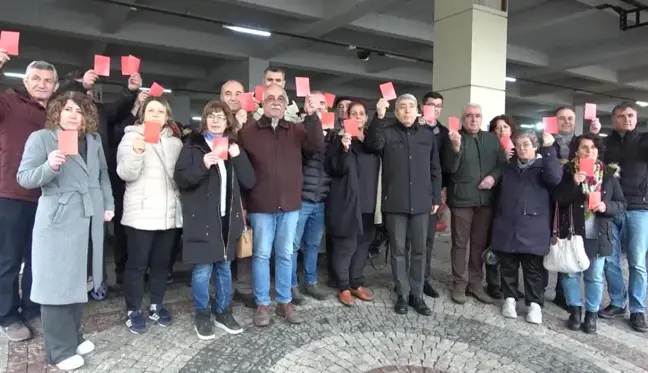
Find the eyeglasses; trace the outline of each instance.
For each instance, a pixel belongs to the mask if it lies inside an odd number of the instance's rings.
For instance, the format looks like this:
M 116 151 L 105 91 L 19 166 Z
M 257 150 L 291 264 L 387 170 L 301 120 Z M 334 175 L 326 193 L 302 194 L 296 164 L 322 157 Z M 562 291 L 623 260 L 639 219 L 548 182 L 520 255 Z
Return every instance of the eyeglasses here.
M 223 115 L 216 115 L 212 114 L 208 116 L 207 115 L 207 120 L 216 121 L 226 121 L 227 119 L 227 117 Z
M 425 106 L 428 106 L 436 108 L 441 109 L 443 108 L 443 104 L 425 104 Z
M 526 149 L 534 147 L 532 146 L 534 145 L 530 142 L 523 142 L 525 143 L 517 144 L 518 149 L 519 148 Z

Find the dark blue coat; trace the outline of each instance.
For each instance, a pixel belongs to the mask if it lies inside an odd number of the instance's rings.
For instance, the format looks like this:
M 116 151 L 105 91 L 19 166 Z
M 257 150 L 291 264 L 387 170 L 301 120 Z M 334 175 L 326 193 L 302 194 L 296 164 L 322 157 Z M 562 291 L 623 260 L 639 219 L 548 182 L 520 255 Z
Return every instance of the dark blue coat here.
M 551 195 L 553 190 L 560 182 L 562 178 L 562 169 L 554 147 L 543 147 L 538 152 L 543 156 L 526 169 L 520 169 L 516 157 L 511 158 L 511 162 L 505 166 L 499 190 L 499 196 L 494 213 L 491 244 L 494 251 L 506 253 L 532 254 L 543 256 L 549 253 L 551 234 L 551 220 L 552 216 Z

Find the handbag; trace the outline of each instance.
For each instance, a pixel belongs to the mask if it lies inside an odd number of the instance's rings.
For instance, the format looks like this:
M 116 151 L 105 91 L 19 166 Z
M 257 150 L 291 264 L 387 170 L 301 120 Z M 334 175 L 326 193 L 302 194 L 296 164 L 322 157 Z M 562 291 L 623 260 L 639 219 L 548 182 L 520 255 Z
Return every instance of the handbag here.
M 575 234 L 573 218 L 573 210 L 571 204 L 569 207 L 569 230 L 567 238 L 563 239 L 559 239 L 559 211 L 558 204 L 556 203 L 553 226 L 553 230 L 549 254 L 544 257 L 543 264 L 547 270 L 557 272 L 571 274 L 582 272 L 589 268 L 590 262 L 585 250 L 583 238 Z
M 244 229 L 239 239 L 236 251 L 236 257 L 240 259 L 251 257 L 253 254 L 253 230 L 248 226 L 247 222 L 247 218 L 244 214 L 243 218 L 244 222 Z M 244 211 L 241 203 L 241 211 Z
M 176 228 L 183 228 L 183 219 L 182 206 L 180 198 L 179 192 L 175 186 L 175 182 L 169 173 L 165 163 L 162 157 L 159 153 L 155 147 L 152 147 L 157 157 L 161 163 L 163 167 L 164 173 L 174 189 L 175 197 L 175 224 Z

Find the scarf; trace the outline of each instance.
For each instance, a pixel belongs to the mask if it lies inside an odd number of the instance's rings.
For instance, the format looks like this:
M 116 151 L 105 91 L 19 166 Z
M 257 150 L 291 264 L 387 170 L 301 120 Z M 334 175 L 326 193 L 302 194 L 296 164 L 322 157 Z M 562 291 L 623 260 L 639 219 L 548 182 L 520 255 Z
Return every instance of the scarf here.
M 522 162 L 518 157 L 517 162 L 518 168 L 519 168 L 523 170 L 529 168 L 537 159 L 541 158 L 540 154 L 536 154 L 536 157 L 525 162 Z
M 569 145 L 572 140 L 574 135 L 572 134 L 557 134 L 555 138 L 555 140 L 559 147 L 559 158 L 562 159 L 567 159 L 569 156 L 570 148 L 569 150 Z
M 588 198 L 590 192 L 601 192 L 604 173 L 603 170 L 603 165 L 598 159 L 595 163 L 593 176 L 587 176 L 585 182 L 580 184 L 581 189 L 584 195 Z M 579 162 L 577 157 L 572 162 L 575 172 L 575 173 L 579 172 Z M 587 220 L 593 213 L 591 210 L 587 209 L 585 213 L 585 219 Z

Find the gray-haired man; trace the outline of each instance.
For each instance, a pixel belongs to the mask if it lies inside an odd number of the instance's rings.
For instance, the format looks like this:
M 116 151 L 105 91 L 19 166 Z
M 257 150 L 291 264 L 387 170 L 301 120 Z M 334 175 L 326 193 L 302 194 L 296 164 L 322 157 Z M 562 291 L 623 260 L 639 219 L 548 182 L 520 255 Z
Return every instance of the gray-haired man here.
M 436 140 L 433 132 L 421 127 L 418 122 L 417 100 L 413 95 L 405 94 L 396 99 L 395 110 L 396 120 L 384 120 L 389 103 L 383 99 L 378 102 L 376 116 L 368 131 L 365 141 L 367 148 L 381 154 L 383 163 L 382 184 L 382 209 L 385 225 L 390 241 L 392 273 L 398 295 L 394 310 L 401 315 L 408 312 L 408 302 L 419 314 L 427 316 L 432 313 L 423 300 L 423 291 L 426 249 L 429 215 L 436 213 L 441 202 L 441 172 Z M 411 255 L 408 268 L 406 247 L 409 240 L 411 247 Z M 409 294 L 409 301 L 404 297 Z
M 21 341 L 31 338 L 31 331 L 22 323 L 40 317 L 40 306 L 30 300 L 32 276 L 31 271 L 31 239 L 33 226 L 40 190 L 27 190 L 18 185 L 16 175 L 26 141 L 32 132 L 42 129 L 45 123 L 45 106 L 58 85 L 58 78 L 56 70 L 51 64 L 41 61 L 35 61 L 28 66 L 25 74 L 24 83 L 25 90 L 9 89 L 0 94 L 0 129 L 0 185 L 0 330 L 10 341 Z M 22 279 L 22 300 L 19 294 L 18 279 L 21 265 L 24 261 L 24 269 Z M 0 70 L 9 59 L 5 50 L 0 49 Z

